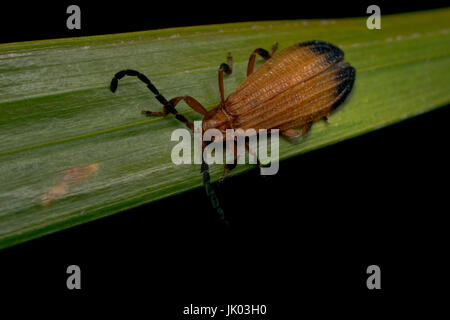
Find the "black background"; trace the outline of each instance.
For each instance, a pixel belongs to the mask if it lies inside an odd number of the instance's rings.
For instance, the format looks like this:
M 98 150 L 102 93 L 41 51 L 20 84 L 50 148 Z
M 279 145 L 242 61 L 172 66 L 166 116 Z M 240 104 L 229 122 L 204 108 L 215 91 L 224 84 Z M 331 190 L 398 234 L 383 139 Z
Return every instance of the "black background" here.
M 448 6 L 448 2 L 432 0 L 424 1 L 298 1 L 289 0 L 255 1 L 222 0 L 166 1 L 162 0 L 144 1 L 131 0 L 125 1 L 70 1 L 65 0 L 56 2 L 46 1 L 4 1 L 1 6 L 1 13 L 0 26 L 2 33 L 1 41 L 6 42 L 104 34 L 193 25 L 247 21 L 313 18 L 359 17 L 366 16 L 366 10 L 369 5 L 376 4 L 380 6 L 382 15 L 387 14 L 424 10 Z M 68 30 L 66 26 L 67 15 L 66 10 L 70 4 L 80 5 L 82 25 L 81 30 Z
M 0 252 L 0 290 L 12 296 L 28 296 L 33 299 L 52 297 L 50 301 L 65 302 L 77 309 L 101 298 L 113 299 L 107 308 L 111 310 L 124 306 L 124 301 L 135 302 L 129 311 L 144 310 L 146 315 L 165 314 L 167 319 L 181 318 L 184 304 L 267 304 L 270 316 L 262 319 L 280 319 L 285 315 L 301 316 L 305 310 L 333 315 L 357 311 L 362 317 L 390 306 L 402 306 L 401 301 L 407 301 L 408 309 L 419 307 L 413 301 L 436 292 L 442 285 L 448 265 L 444 263 L 446 230 L 443 220 L 447 211 L 448 182 L 447 125 L 450 109 L 443 108 L 377 131 L 281 162 L 279 174 L 262 178 L 256 169 L 228 180 L 216 189 L 232 227 L 227 229 L 217 222 L 203 189 L 192 190 L 183 194 L 6 249 Z M 98 3 L 79 2 L 82 13 L 82 30 L 67 31 L 65 10 L 70 2 L 55 4 L 14 2 L 2 5 L 2 42 L 144 30 L 155 28 L 251 20 L 364 16 L 368 3 L 355 4 L 281 1 L 248 3 L 243 9 L 242 1 L 188 2 L 147 2 Z M 427 1 L 421 4 L 390 4 L 379 2 L 383 14 L 441 7 L 440 3 Z M 66 287 L 66 267 L 72 264 L 80 265 L 82 272 L 82 291 L 69 291 Z M 366 268 L 372 264 L 380 265 L 382 273 L 382 289 L 369 291 L 366 287 Z

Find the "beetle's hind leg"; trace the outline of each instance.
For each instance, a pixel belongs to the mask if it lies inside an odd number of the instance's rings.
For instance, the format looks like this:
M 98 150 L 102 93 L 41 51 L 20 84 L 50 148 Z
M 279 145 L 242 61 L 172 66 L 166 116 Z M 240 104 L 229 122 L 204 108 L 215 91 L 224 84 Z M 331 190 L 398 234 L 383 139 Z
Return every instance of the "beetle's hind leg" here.
M 251 150 L 249 145 L 246 141 L 245 146 L 245 147 L 248 153 L 249 153 L 249 157 L 252 156 L 254 156 L 256 159 L 256 163 L 258 166 L 261 172 L 261 169 L 263 166 L 260 161 L 258 157 L 257 156 L 253 151 L 254 150 Z
M 259 55 L 266 60 L 267 60 L 273 56 L 278 47 L 278 43 L 276 42 L 275 42 L 271 49 L 270 53 L 266 50 L 262 48 L 258 48 L 253 51 L 250 56 L 247 68 L 247 76 L 248 76 L 253 73 L 256 56 L 257 54 Z
M 300 133 L 295 129 L 293 129 L 293 128 L 281 131 L 281 134 L 285 137 L 290 139 L 294 139 L 302 137 L 305 137 L 309 132 L 311 128 L 313 123 L 311 122 L 310 122 L 303 125 L 301 133 Z
M 301 134 L 295 129 L 288 129 L 280 132 L 285 137 L 291 139 L 295 139 L 301 137 Z
M 303 137 L 307 135 L 309 132 L 311 128 L 313 123 L 311 122 L 307 123 L 302 127 L 302 129 L 301 136 Z

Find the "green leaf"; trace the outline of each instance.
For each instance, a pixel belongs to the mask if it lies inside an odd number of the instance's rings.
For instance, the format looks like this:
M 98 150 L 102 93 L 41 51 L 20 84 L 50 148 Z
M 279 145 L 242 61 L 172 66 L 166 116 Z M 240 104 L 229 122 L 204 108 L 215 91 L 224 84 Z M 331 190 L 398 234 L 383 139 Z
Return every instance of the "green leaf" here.
M 450 100 L 450 9 L 381 17 L 382 30 L 367 30 L 366 19 L 276 21 L 192 27 L 102 36 L 15 43 L 0 45 L 0 178 L 0 247 L 6 247 L 59 230 L 191 189 L 202 185 L 198 165 L 174 165 L 170 159 L 171 149 L 177 143 L 170 141 L 172 131 L 183 126 L 171 116 L 163 119 L 148 119 L 139 114 L 142 108 L 158 111 L 162 108 L 142 83 L 133 78 L 122 79 L 115 95 L 107 89 L 114 72 L 127 68 L 136 69 L 147 75 L 167 98 L 188 94 L 195 97 L 209 109 L 218 103 L 217 69 L 229 50 L 233 53 L 235 73 L 224 80 L 227 95 L 245 78 L 246 66 L 250 52 L 257 47 L 268 48 L 277 40 L 281 49 L 306 40 L 319 39 L 334 43 L 345 51 L 346 59 L 357 69 L 357 78 L 353 92 L 345 104 L 329 118 L 330 124 L 316 123 L 307 138 L 296 144 L 281 141 L 280 158 L 287 158 L 383 127 L 447 104 Z M 201 118 L 180 102 L 179 110 L 195 121 Z M 221 165 L 211 167 L 212 178 L 216 181 L 222 170 Z M 242 164 L 231 175 L 253 167 Z

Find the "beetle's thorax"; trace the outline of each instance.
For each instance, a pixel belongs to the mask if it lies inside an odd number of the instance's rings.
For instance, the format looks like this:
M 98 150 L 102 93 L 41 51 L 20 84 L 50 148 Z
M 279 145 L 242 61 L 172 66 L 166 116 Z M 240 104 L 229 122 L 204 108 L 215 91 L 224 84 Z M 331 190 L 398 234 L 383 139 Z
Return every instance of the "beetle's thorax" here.
M 202 130 L 205 131 L 209 129 L 216 129 L 220 130 L 224 135 L 227 129 L 233 128 L 233 117 L 227 113 L 221 102 L 218 106 L 208 112 L 203 119 L 202 126 Z

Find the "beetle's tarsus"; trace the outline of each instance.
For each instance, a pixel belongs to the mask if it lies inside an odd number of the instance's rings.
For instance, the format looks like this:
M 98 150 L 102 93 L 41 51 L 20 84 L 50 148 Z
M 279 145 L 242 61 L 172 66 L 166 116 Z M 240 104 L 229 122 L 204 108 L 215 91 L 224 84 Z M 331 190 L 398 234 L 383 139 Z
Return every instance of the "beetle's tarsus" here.
M 225 102 L 224 91 L 223 79 L 223 75 L 224 71 L 228 76 L 232 73 L 233 63 L 232 59 L 231 52 L 228 52 L 227 59 L 227 63 L 222 63 L 219 67 L 218 78 L 219 90 L 222 104 L 223 103 Z
M 303 126 L 301 136 L 303 137 L 307 135 L 310 130 L 312 126 L 312 122 L 311 122 L 309 123 L 308 123 Z
M 219 70 L 222 69 L 222 71 L 226 73 L 227 75 L 231 75 L 233 70 L 233 61 L 232 57 L 231 52 L 228 52 L 227 55 L 227 61 L 226 63 L 222 63 L 219 67 Z
M 288 138 L 292 139 L 299 138 L 301 135 L 297 130 L 293 129 L 288 129 L 286 130 L 281 132 L 282 135 Z
M 218 184 L 221 185 L 224 183 L 226 177 L 227 177 L 229 170 L 229 169 L 227 165 L 225 165 L 224 168 L 224 170 L 221 176 L 218 181 Z
M 167 112 L 155 112 L 147 110 L 142 110 L 141 113 L 142 114 L 148 117 L 152 117 L 157 116 L 161 117 L 161 116 L 163 117 L 167 115 Z
M 278 48 L 278 42 L 275 42 L 272 47 L 272 49 L 271 47 L 270 57 L 273 56 L 275 52 Z
M 266 50 L 262 48 L 258 48 L 253 51 L 250 56 L 247 67 L 247 76 L 248 76 L 253 73 L 256 56 L 257 55 L 259 55 L 266 60 L 270 59 L 278 47 L 278 43 L 276 41 L 272 47 L 270 54 L 267 50 Z
M 231 75 L 233 70 L 233 60 L 231 52 L 228 52 L 227 57 L 227 63 L 229 68 L 229 72 L 226 73 L 229 75 Z

